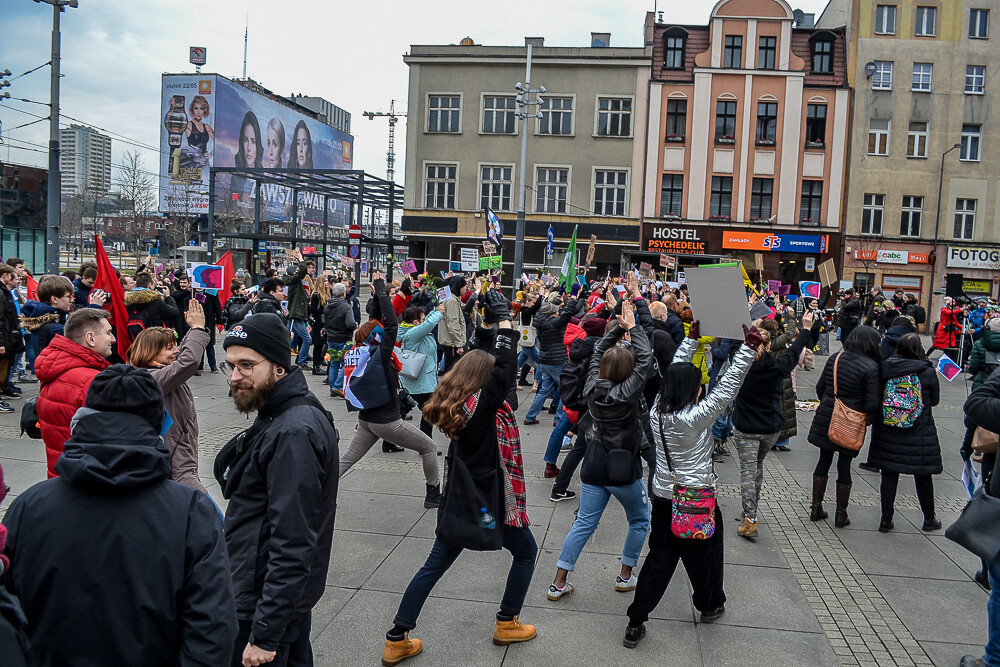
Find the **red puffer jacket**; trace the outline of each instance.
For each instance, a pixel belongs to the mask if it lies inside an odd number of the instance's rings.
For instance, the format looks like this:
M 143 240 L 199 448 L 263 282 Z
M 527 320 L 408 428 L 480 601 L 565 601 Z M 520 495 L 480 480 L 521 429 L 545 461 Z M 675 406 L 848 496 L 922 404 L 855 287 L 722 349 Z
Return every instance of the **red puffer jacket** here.
M 955 348 L 957 346 L 962 327 L 962 308 L 958 306 L 944 306 L 940 313 L 940 321 L 934 339 L 934 347 L 941 349 Z
M 78 409 L 84 405 L 89 384 L 98 373 L 109 366 L 108 361 L 95 353 L 63 336 L 57 335 L 37 357 L 35 363 L 35 373 L 42 385 L 36 405 L 43 440 L 45 445 L 49 478 L 57 476 L 54 470 L 55 464 L 64 449 L 64 443 L 70 436 L 70 421 Z

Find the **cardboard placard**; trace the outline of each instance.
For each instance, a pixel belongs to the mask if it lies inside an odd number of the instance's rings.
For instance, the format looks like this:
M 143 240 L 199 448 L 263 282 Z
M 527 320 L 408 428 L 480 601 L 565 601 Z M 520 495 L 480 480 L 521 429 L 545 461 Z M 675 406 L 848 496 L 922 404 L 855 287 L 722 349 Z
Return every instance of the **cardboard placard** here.
M 474 272 L 479 270 L 479 251 L 475 248 L 460 248 L 460 256 L 461 270 Z
M 755 268 L 758 272 L 762 272 L 764 270 L 763 265 L 763 257 L 762 253 L 754 253 Z
M 459 272 L 463 270 L 461 262 L 449 262 L 449 270 L 453 272 Z
M 780 294 L 780 290 L 782 284 L 780 280 L 767 280 L 767 286 L 768 290 L 775 294 Z
M 217 265 L 201 264 L 192 268 L 191 273 L 191 284 L 193 288 L 200 289 L 223 289 L 224 277 L 224 267 Z
M 836 270 L 834 265 L 834 261 L 832 258 L 825 261 L 819 265 L 820 283 L 825 287 L 829 287 L 835 284 L 838 280 Z
M 710 307 L 700 308 L 696 311 L 702 335 L 742 340 L 744 335 L 742 325 L 749 327 L 751 323 L 746 294 L 740 266 L 690 267 L 684 272 L 693 304 L 711 304 Z
M 651 276 L 653 272 L 651 264 L 645 262 L 641 262 L 639 266 L 639 271 L 640 275 L 645 276 Z
M 750 308 L 749 312 L 751 320 L 763 319 L 772 315 L 772 310 L 763 301 L 758 301 Z
M 493 241 L 487 240 L 482 242 L 482 246 L 484 251 L 484 254 L 489 255 L 496 255 L 496 245 Z
M 497 255 L 490 255 L 486 256 L 478 257 L 478 263 L 477 270 L 483 271 L 496 269 L 500 269 L 502 265 L 502 258 Z
M 449 286 L 445 286 L 444 288 L 437 290 L 437 297 L 439 302 L 443 302 L 451 299 L 453 295 Z
M 815 263 L 816 261 L 814 257 L 807 257 L 805 260 L 805 269 L 807 272 L 811 272 L 815 271 L 816 265 Z
M 590 266 L 593 260 L 596 250 L 596 243 L 597 239 L 596 235 L 592 234 L 590 240 L 586 257 L 585 265 L 588 267 Z
M 417 273 L 417 269 L 414 260 L 408 260 L 401 263 L 400 268 L 401 272 L 405 274 L 413 274 Z
M 661 266 L 665 268 L 670 268 L 667 266 L 668 262 L 668 256 L 665 254 L 661 253 L 659 257 L 659 262 Z

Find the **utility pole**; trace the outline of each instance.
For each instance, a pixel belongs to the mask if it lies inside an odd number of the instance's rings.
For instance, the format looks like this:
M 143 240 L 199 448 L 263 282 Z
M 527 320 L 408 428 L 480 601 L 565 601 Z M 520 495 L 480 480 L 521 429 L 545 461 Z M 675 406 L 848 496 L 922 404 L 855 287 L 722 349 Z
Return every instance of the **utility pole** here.
M 962 147 L 962 143 L 957 143 L 943 152 L 941 156 L 939 175 L 939 187 L 938 191 L 934 238 L 932 253 L 935 259 L 931 269 L 928 306 L 928 315 L 933 311 L 933 302 L 935 278 L 937 270 L 937 255 L 940 224 L 941 203 L 943 192 L 943 176 L 945 161 L 945 157 L 951 152 Z M 932 318 L 928 316 L 926 325 L 927 327 L 927 333 L 934 333 L 930 330 Z
M 387 180 L 394 183 L 394 165 L 395 161 L 394 142 L 394 135 L 396 123 L 400 117 L 406 117 L 406 112 L 396 112 L 394 108 L 394 100 L 390 100 L 389 112 L 376 112 L 364 111 L 363 115 L 373 120 L 377 117 L 387 117 L 389 122 L 388 149 L 386 156 L 387 160 Z
M 78 0 L 36 0 L 53 6 L 53 25 L 51 41 L 51 64 L 49 164 L 45 258 L 45 273 L 58 274 L 59 252 L 59 237 L 61 194 L 61 178 L 59 168 L 59 102 L 60 80 L 60 15 L 67 6 L 74 8 L 78 7 Z
M 516 294 L 519 279 L 523 272 L 524 256 L 525 214 L 526 191 L 528 178 L 526 173 L 528 125 L 528 118 L 542 118 L 540 107 L 542 100 L 540 95 L 546 92 L 544 85 L 532 90 L 530 84 L 532 53 L 532 45 L 530 41 L 526 46 L 526 71 L 524 85 L 520 81 L 514 86 L 517 92 L 516 101 L 518 108 L 514 115 L 521 120 L 520 186 L 516 224 L 514 265 L 512 282 L 513 290 Z M 532 114 L 532 107 L 539 107 L 537 111 Z M 534 101 L 530 100 L 532 94 L 536 95 Z

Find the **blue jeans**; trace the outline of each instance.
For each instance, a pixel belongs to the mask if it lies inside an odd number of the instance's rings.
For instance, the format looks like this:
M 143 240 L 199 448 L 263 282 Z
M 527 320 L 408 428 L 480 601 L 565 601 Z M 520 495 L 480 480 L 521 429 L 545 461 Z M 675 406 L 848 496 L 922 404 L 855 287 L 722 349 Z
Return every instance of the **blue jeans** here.
M 343 356 L 337 361 L 331 361 L 328 366 L 328 384 L 331 390 L 343 390 L 344 382 L 343 363 Z M 342 351 L 348 346 L 347 342 L 341 343 L 327 341 L 327 349 L 329 352 Z
M 34 345 L 31 332 L 25 332 L 25 344 L 26 350 L 24 354 L 27 362 L 27 370 L 33 373 L 34 371 L 34 366 L 35 356 Z
M 623 549 L 621 560 L 622 565 L 632 567 L 636 565 L 650 527 L 650 508 L 644 480 L 640 478 L 626 486 L 598 486 L 582 483 L 578 514 L 565 540 L 556 566 L 569 571 L 573 571 L 575 563 L 588 539 L 596 531 L 601 517 L 611 497 L 615 497 L 625 510 L 629 525 Z
M 785 439 L 781 439 L 775 442 L 774 446 L 777 447 L 788 447 L 789 445 L 790 439 L 786 438 Z
M 500 604 L 500 614 L 513 616 L 519 614 L 532 579 L 537 551 L 537 546 L 530 529 L 504 526 L 503 547 L 512 553 L 513 559 L 507 578 L 504 594 Z M 407 587 L 394 620 L 394 625 L 412 631 L 423 605 L 435 585 L 463 551 L 461 547 L 449 546 L 435 540 L 431 551 L 425 563 L 415 575 Z
M 725 441 L 730 437 L 733 429 L 731 418 L 731 413 L 727 412 L 719 415 L 712 426 L 712 438 Z
M 207 356 L 210 368 L 213 372 L 217 370 L 216 356 L 215 345 L 210 343 L 206 348 L 205 353 L 199 365 L 198 371 L 204 370 L 204 364 L 205 356 Z
M 557 462 L 563 439 L 572 428 L 572 424 L 564 408 L 560 409 L 557 415 L 557 421 L 548 441 L 547 447 L 543 458 L 544 462 L 554 464 Z
M 984 659 L 988 667 L 1000 667 L 1000 561 L 995 560 L 987 564 L 987 570 L 989 575 L 991 590 L 987 605 L 988 615 L 988 639 L 985 648 Z
M 7 383 L 11 383 L 17 380 L 17 376 L 24 371 L 22 364 L 23 353 L 17 353 L 13 359 L 10 365 L 7 381 Z
M 308 322 L 300 319 L 292 319 L 290 322 L 290 329 L 293 335 L 291 346 L 294 350 L 297 346 L 299 350 L 297 361 L 298 364 L 305 364 L 309 354 L 309 350 L 312 343 L 312 339 L 308 329 Z
M 517 365 L 519 368 L 525 364 L 528 359 L 533 360 L 537 366 L 539 359 L 539 354 L 536 346 L 530 347 L 522 347 L 517 359 Z
M 528 422 L 537 418 L 546 399 L 551 395 L 554 403 L 559 403 L 560 376 L 562 371 L 562 365 L 539 364 L 535 372 L 535 378 L 539 384 L 537 393 L 525 417 Z

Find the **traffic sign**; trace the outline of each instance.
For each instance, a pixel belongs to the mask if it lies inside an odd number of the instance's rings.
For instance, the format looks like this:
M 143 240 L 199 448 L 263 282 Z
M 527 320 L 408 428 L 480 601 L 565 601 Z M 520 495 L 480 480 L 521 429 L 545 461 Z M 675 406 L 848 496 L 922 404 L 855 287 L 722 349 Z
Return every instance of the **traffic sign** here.
M 352 240 L 359 240 L 361 236 L 361 226 L 356 224 L 352 224 L 349 228 L 349 238 Z
M 349 248 L 349 256 L 356 259 L 359 255 L 359 246 L 355 245 L 351 245 Z

